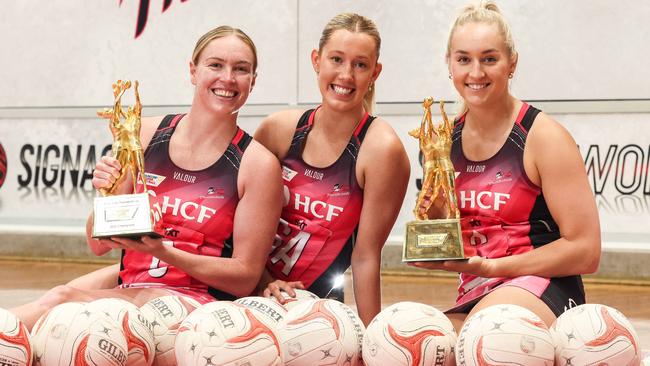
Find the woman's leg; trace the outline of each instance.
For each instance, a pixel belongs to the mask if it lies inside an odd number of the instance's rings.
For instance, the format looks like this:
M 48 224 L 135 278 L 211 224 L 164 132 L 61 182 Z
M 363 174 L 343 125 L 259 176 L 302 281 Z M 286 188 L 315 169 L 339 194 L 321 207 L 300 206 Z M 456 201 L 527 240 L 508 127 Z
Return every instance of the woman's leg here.
M 503 286 L 493 291 L 480 300 L 472 309 L 469 314 L 463 313 L 447 313 L 446 315 L 451 321 L 457 333 L 459 333 L 466 320 L 475 313 L 492 305 L 507 304 L 512 304 L 521 306 L 531 311 L 541 318 L 549 328 L 555 322 L 556 317 L 547 304 L 530 292 L 522 288 L 514 286 Z
M 449 313 L 445 314 L 450 320 L 453 326 L 457 333 L 459 333 L 462 326 L 467 318 L 468 314 L 464 313 Z
M 133 288 L 123 289 L 119 288 L 98 290 L 85 290 L 79 289 L 65 285 L 55 287 L 48 291 L 41 297 L 34 301 L 21 306 L 10 309 L 30 330 L 41 316 L 55 306 L 67 302 L 89 302 L 97 299 L 106 298 L 119 298 L 130 302 L 139 307 L 143 305 L 150 300 L 159 297 L 169 295 L 174 293 L 162 288 Z
M 81 276 L 70 281 L 65 285 L 75 288 L 85 290 L 112 289 L 118 285 L 118 277 L 120 265 L 121 264 L 117 263 L 116 264 L 107 266 Z
M 489 306 L 503 304 L 512 304 L 521 306 L 531 311 L 541 318 L 548 327 L 552 325 L 556 319 L 555 315 L 548 306 L 539 298 L 530 292 L 522 288 L 514 286 L 503 286 L 493 291 L 480 300 L 474 308 L 468 313 L 468 318 L 477 312 Z

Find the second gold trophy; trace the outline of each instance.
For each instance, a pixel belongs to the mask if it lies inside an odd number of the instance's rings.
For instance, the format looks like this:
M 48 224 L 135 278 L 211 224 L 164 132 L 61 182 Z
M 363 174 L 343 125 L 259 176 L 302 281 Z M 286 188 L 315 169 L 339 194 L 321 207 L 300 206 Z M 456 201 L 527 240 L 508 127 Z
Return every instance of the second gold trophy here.
M 403 250 L 403 262 L 465 259 L 460 222 L 460 215 L 454 188 L 455 172 L 450 157 L 451 151 L 453 126 L 450 122 L 444 110 L 444 102 L 440 101 L 440 110 L 443 121 L 437 126 L 433 126 L 431 108 L 434 102 L 433 98 L 429 97 L 423 101 L 424 114 L 419 128 L 408 133 L 419 140 L 419 146 L 423 159 L 423 174 L 422 186 L 414 210 L 416 220 L 408 222 L 406 226 L 406 240 Z M 437 217 L 430 220 L 430 216 Z

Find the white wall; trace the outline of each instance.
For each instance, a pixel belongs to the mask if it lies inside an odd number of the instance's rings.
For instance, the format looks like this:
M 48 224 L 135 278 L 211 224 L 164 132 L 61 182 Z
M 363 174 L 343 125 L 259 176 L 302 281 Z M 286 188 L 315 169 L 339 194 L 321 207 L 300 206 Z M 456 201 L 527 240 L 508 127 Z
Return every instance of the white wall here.
M 56 0 L 52 1 L 28 0 L 3 4 L 0 13 L 0 35 L 3 49 L 8 50 L 0 60 L 0 78 L 5 86 L 0 89 L 0 106 L 10 107 L 59 106 L 89 106 L 104 105 L 111 100 L 111 83 L 118 78 L 140 79 L 143 101 L 149 105 L 170 105 L 189 104 L 192 96 L 188 65 L 196 40 L 205 32 L 219 25 L 230 24 L 243 28 L 254 39 L 259 50 L 261 77 L 258 86 L 260 92 L 251 96 L 250 103 L 286 103 L 295 91 L 295 82 L 285 82 L 295 78 L 295 47 L 296 1 L 283 0 L 263 1 L 250 0 L 222 1 L 189 0 L 183 3 L 176 0 L 165 13 L 161 13 L 161 1 L 151 1 L 147 25 L 140 37 L 134 38 L 139 1 L 124 1 L 120 8 L 117 1 Z
M 235 25 L 249 33 L 259 48 L 260 65 L 258 85 L 250 100 L 254 104 L 287 104 L 318 102 L 318 96 L 308 52 L 317 45 L 321 29 L 330 17 L 342 11 L 356 11 L 375 20 L 383 37 L 381 61 L 385 64 L 383 74 L 378 83 L 378 102 L 414 102 L 427 95 L 450 99 L 455 96 L 448 82 L 444 55 L 449 26 L 463 1 L 326 0 L 201 0 L 173 1 L 165 13 L 161 11 L 162 1 L 151 1 L 146 27 L 140 37 L 134 38 L 139 1 L 124 1 L 120 7 L 117 1 L 50 0 L 5 1 L 0 12 L 0 40 L 4 51 L 0 63 L 0 107 L 22 107 L 93 106 L 105 104 L 110 98 L 110 83 L 119 77 L 140 79 L 145 102 L 150 105 L 168 105 L 189 104 L 191 97 L 187 64 L 196 39 L 207 30 L 221 24 Z M 650 40 L 650 1 L 631 0 L 624 3 L 601 0 L 553 0 L 537 1 L 503 0 L 498 2 L 511 25 L 520 56 L 519 68 L 513 84 L 514 93 L 523 98 L 537 100 L 650 98 L 650 69 L 646 65 L 650 50 L 647 45 Z

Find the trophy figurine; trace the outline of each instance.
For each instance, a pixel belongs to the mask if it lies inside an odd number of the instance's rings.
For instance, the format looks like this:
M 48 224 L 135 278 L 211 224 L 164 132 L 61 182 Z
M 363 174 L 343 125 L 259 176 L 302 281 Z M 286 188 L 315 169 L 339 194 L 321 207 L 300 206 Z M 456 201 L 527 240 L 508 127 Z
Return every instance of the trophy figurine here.
M 112 154 L 119 162 L 121 166 L 119 177 L 111 187 L 99 189 L 101 196 L 94 199 L 94 215 L 93 238 L 104 238 L 114 236 L 136 237 L 144 235 L 157 235 L 154 230 L 154 223 L 149 203 L 144 167 L 144 154 L 139 138 L 141 123 L 141 113 L 142 109 L 138 89 L 138 82 L 134 81 L 135 104 L 124 111 L 121 104 L 121 99 L 124 94 L 131 86 L 131 82 L 119 80 L 113 85 L 114 104 L 112 109 L 106 108 L 97 112 L 98 117 L 110 120 L 110 129 L 113 136 Z M 140 178 L 145 193 L 133 194 L 115 195 L 115 191 L 124 180 L 127 174 L 131 174 L 133 185 L 133 192 L 137 192 L 137 183 Z
M 444 101 L 439 102 L 443 122 L 435 128 L 432 122 L 431 109 L 434 100 L 429 96 L 423 101 L 424 113 L 420 127 L 408 133 L 419 140 L 419 147 L 424 159 L 423 164 L 424 175 L 421 189 L 419 193 L 414 212 L 416 217 L 415 221 L 408 222 L 406 226 L 406 241 L 403 252 L 403 262 L 444 260 L 457 259 L 465 259 L 460 223 L 460 216 L 454 186 L 455 172 L 450 158 L 451 146 L 451 136 L 453 128 L 444 110 Z M 439 219 L 429 219 L 428 214 L 433 205 L 441 211 Z

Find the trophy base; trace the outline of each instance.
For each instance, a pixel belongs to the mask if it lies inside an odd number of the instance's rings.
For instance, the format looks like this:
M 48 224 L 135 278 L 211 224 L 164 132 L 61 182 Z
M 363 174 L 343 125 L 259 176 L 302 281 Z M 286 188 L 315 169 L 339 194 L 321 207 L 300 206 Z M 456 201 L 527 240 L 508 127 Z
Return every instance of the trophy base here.
M 150 208 L 148 192 L 138 194 L 130 194 L 100 197 L 94 198 L 94 215 L 93 232 L 92 237 L 97 239 L 113 237 L 119 237 L 138 238 L 146 235 L 154 237 L 161 237 L 161 235 L 155 232 Z
M 406 241 L 403 248 L 403 262 L 427 261 L 458 260 L 466 259 L 461 232 L 460 219 L 439 219 L 437 220 L 417 220 L 406 223 Z

